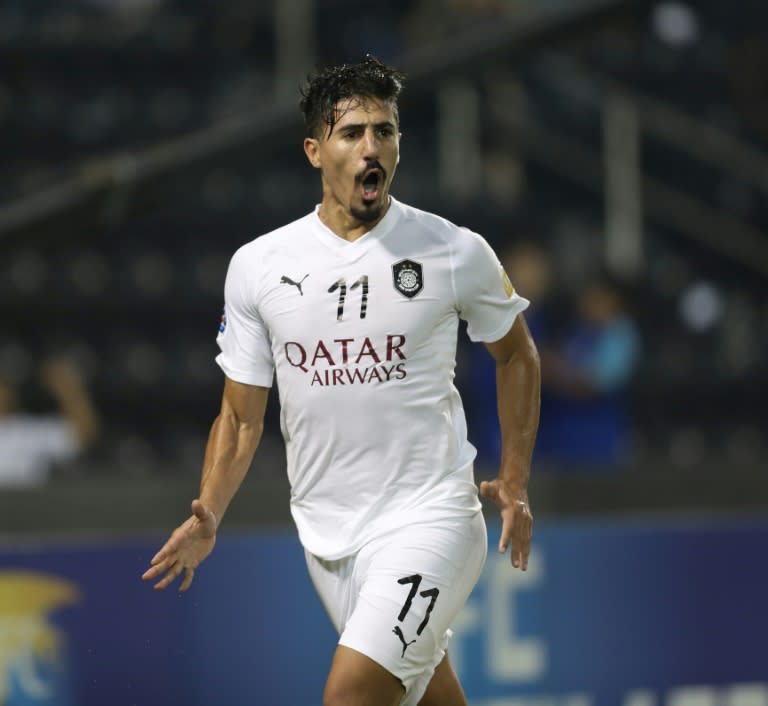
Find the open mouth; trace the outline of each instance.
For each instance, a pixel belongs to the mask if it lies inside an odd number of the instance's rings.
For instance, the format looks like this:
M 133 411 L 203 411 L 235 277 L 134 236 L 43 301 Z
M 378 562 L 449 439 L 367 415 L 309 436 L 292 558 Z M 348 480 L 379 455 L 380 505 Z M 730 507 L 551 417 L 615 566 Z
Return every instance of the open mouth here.
M 382 172 L 378 169 L 372 169 L 363 174 L 362 185 L 362 197 L 364 201 L 373 201 L 378 197 L 382 178 Z

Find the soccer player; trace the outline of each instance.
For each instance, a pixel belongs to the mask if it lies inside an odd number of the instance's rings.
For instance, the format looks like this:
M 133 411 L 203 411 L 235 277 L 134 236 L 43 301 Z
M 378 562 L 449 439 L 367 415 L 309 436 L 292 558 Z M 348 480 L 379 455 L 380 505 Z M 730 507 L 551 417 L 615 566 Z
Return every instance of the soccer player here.
M 309 574 L 340 637 L 325 687 L 324 706 L 466 706 L 466 700 L 446 653 L 451 624 L 480 576 L 487 552 L 487 536 L 472 470 L 475 449 L 469 444 L 462 404 L 453 383 L 458 319 L 467 320 L 470 339 L 483 342 L 496 360 L 498 406 L 503 440 L 500 477 L 481 484 L 480 493 L 497 505 L 503 517 L 499 551 L 511 544 L 512 566 L 526 570 L 532 527 L 527 491 L 531 455 L 538 424 L 540 375 L 537 352 L 521 313 L 529 302 L 517 295 L 493 251 L 482 237 L 441 218 L 396 201 L 388 192 L 400 157 L 398 99 L 405 76 L 368 56 L 358 64 L 330 67 L 309 77 L 300 102 L 308 130 L 303 147 L 310 164 L 321 172 L 322 200 L 312 213 L 240 247 L 231 260 L 225 284 L 225 315 L 219 328 L 217 361 L 225 374 L 222 408 L 212 427 L 205 455 L 199 498 L 192 501 L 192 513 L 154 557 L 143 578 L 163 590 L 182 574 L 181 591 L 188 589 L 198 566 L 212 550 L 223 515 L 247 472 L 260 439 L 268 393 L 276 370 L 291 492 L 291 509 L 305 553 Z

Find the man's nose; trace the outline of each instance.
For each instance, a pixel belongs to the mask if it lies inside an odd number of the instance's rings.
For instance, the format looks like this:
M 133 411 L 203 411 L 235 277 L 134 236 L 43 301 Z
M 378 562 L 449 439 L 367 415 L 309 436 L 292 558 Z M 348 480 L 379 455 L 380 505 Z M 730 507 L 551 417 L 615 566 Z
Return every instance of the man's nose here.
M 370 159 L 378 156 L 379 141 L 373 129 L 367 129 L 364 134 L 362 144 L 363 156 Z

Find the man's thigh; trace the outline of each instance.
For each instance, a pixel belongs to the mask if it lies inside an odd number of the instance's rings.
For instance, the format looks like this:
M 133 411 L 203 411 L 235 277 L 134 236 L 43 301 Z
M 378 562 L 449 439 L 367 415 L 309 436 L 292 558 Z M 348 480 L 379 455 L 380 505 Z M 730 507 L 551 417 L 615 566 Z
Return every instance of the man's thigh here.
M 466 698 L 457 676 L 452 667 L 447 653 L 436 669 L 431 679 L 424 695 L 418 703 L 418 706 L 467 706 Z
M 355 650 L 340 645 L 335 654 L 325 689 L 323 703 L 327 706 L 346 706 L 350 704 L 357 706 L 398 706 L 401 702 L 404 692 L 404 688 L 400 680 L 373 660 Z M 463 690 L 446 654 L 436 669 L 429 682 L 426 692 L 418 702 L 418 706 L 468 706 Z
M 323 700 L 324 706 L 398 706 L 401 702 L 404 690 L 400 680 L 375 661 L 357 651 L 339 644 L 334 655 L 330 672 L 326 683 Z
M 396 677 L 406 690 L 405 704 L 415 706 L 424 693 L 436 668 L 443 658 L 450 634 L 449 626 L 465 603 L 481 572 L 487 550 L 487 534 L 482 514 L 474 517 L 458 519 L 454 522 L 437 525 L 413 526 L 395 533 L 384 541 L 373 543 L 361 551 L 356 568 L 360 588 L 352 611 L 343 628 L 339 644 L 368 657 Z

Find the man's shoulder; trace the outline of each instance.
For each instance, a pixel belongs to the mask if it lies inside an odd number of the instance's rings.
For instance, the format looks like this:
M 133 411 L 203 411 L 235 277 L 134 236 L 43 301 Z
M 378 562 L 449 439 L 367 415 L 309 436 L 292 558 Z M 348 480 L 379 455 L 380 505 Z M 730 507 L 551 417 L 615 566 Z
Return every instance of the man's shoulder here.
M 468 227 L 459 225 L 440 215 L 402 204 L 406 222 L 410 222 L 421 232 L 419 240 L 424 248 L 429 249 L 434 253 L 447 253 L 453 269 L 457 271 L 475 268 L 478 262 L 491 261 L 497 258 L 492 247 L 484 236 Z
M 233 259 L 242 260 L 251 260 L 255 259 L 261 261 L 270 254 L 285 250 L 294 252 L 297 245 L 303 238 L 307 237 L 310 227 L 310 221 L 313 214 L 307 214 L 305 216 L 260 235 L 240 246 L 234 254 Z
M 397 202 L 403 213 L 405 222 L 410 224 L 437 238 L 450 243 L 459 242 L 477 236 L 471 230 L 463 226 L 458 225 L 447 218 L 436 213 L 417 208 L 410 205 Z

